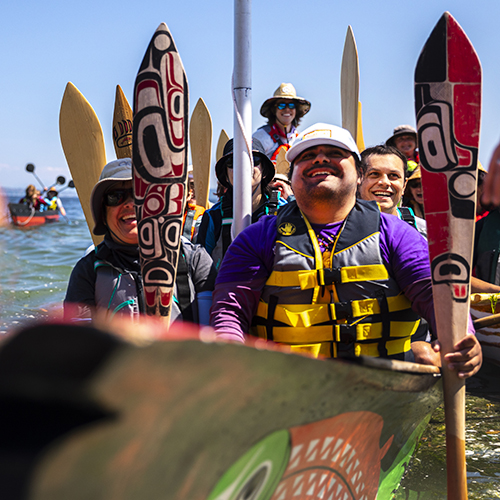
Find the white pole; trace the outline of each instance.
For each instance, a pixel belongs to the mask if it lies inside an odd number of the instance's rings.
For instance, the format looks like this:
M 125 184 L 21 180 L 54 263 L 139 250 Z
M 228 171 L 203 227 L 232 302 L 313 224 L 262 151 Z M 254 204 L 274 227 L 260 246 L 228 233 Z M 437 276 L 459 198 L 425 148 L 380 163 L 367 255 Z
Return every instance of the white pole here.
M 235 105 L 234 124 L 234 140 L 233 159 L 234 163 L 233 182 L 233 223 L 232 232 L 234 236 L 240 233 L 243 229 L 251 224 L 252 208 L 251 177 L 251 137 L 252 133 L 251 82 L 251 0 L 234 0 L 234 59 L 233 82 L 233 97 Z

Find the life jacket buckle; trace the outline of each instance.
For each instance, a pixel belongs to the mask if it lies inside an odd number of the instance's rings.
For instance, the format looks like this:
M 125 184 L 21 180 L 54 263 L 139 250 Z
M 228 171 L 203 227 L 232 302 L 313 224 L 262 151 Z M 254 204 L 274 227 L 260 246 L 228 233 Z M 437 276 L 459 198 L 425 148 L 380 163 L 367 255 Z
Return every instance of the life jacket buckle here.
M 340 347 L 341 350 L 346 350 L 346 346 L 351 346 L 356 340 L 356 325 L 335 325 L 336 330 L 336 341 L 344 347 Z
M 325 268 L 321 270 L 318 270 L 318 281 L 320 285 L 330 285 L 335 283 L 341 283 L 341 267 L 337 268 Z M 322 273 L 319 271 L 323 271 Z
M 352 317 L 352 301 L 348 301 L 346 302 L 342 302 L 334 303 L 336 320 L 337 319 L 346 319 L 350 317 Z

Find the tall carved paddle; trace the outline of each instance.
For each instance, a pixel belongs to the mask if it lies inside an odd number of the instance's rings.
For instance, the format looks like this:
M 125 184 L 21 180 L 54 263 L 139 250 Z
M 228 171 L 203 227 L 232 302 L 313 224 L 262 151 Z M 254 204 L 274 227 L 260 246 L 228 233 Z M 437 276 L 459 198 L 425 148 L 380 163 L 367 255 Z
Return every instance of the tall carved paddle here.
M 193 167 L 193 176 L 195 185 L 196 203 L 205 208 L 209 208 L 209 196 L 210 174 L 211 155 L 212 133 L 212 120 L 208 109 L 203 99 L 199 98 L 191 117 L 190 126 L 190 139 L 191 155 Z
M 134 192 L 138 225 L 138 234 L 147 313 L 169 320 L 179 252 L 188 162 L 188 117 L 189 109 L 187 80 L 181 60 L 171 34 L 166 24 L 162 23 L 155 32 L 144 57 L 136 79 L 134 92 L 133 157 Z
M 98 245 L 104 237 L 92 235 L 93 221 L 90 206 L 90 197 L 93 187 L 98 181 L 102 170 L 106 163 L 105 145 L 101 126 L 94 110 L 87 100 L 70 81 L 66 87 L 61 105 L 59 121 L 61 143 L 64 151 L 87 223 L 89 227 L 94 245 Z
M 477 166 L 481 104 L 481 66 L 472 44 L 454 18 L 447 11 L 441 18 L 430 35 L 420 55 L 415 72 L 415 104 L 425 209 L 427 225 L 437 331 L 443 356 L 453 350 L 453 345 L 466 335 L 468 322 L 471 261 L 474 231 Z M 447 456 L 448 499 L 458 500 L 467 499 L 465 448 L 465 383 L 454 372 L 443 368 L 444 384 Z
M 117 159 L 132 158 L 132 135 L 133 113 L 132 109 L 119 84 L 118 86 L 117 84 L 116 91 L 113 120 L 113 141 Z
M 362 131 L 361 108 L 361 104 L 359 101 L 359 71 L 358 54 L 353 32 L 352 27 L 348 26 L 344 47 L 341 69 L 341 98 L 342 120 L 342 127 L 349 130 L 357 144 L 360 151 L 364 150 L 364 143 Z

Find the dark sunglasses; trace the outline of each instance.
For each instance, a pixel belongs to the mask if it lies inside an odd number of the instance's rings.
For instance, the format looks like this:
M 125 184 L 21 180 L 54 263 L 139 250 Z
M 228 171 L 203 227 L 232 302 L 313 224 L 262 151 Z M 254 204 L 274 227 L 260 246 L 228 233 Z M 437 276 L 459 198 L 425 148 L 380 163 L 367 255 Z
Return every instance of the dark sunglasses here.
M 292 110 L 293 109 L 295 109 L 296 105 L 294 102 L 289 102 L 291 103 L 279 103 L 277 106 L 278 109 L 282 110 L 286 108 L 287 107 Z
M 117 189 L 109 191 L 104 195 L 104 203 L 106 206 L 113 207 L 120 205 L 129 199 L 130 197 L 133 198 L 133 191 L 132 187 L 127 189 Z
M 253 162 L 254 166 L 258 166 L 261 164 L 262 160 L 260 156 L 254 154 L 253 157 Z M 232 156 L 226 160 L 226 166 L 228 169 L 232 169 L 233 167 L 233 156 Z

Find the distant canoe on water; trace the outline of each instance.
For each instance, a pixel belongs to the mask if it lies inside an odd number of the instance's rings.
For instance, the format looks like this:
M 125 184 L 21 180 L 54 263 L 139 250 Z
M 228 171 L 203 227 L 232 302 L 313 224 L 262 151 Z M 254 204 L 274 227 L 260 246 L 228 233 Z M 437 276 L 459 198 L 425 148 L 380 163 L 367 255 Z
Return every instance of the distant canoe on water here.
M 37 211 L 25 204 L 13 203 L 9 203 L 8 206 L 13 224 L 17 226 L 26 227 L 36 226 L 59 221 L 60 213 L 58 209 L 54 210 L 41 211 Z
M 0 347 L 0 402 L 3 424 L 0 434 L 0 485 L 9 500 L 115 499 L 232 500 L 247 498 L 258 500 L 310 500 L 314 498 L 366 500 L 389 498 L 398 485 L 416 445 L 441 397 L 440 370 L 410 363 L 365 358 L 352 361 L 313 359 L 256 342 L 254 347 L 201 340 L 194 326 L 176 323 L 162 336 L 156 324 L 149 329 L 162 339 L 140 348 L 106 332 L 88 326 L 48 324 L 31 327 L 5 340 Z M 143 324 L 122 322 L 112 328 L 141 342 L 149 335 Z

